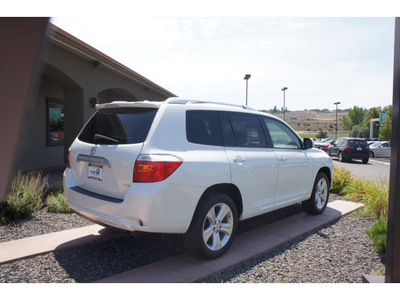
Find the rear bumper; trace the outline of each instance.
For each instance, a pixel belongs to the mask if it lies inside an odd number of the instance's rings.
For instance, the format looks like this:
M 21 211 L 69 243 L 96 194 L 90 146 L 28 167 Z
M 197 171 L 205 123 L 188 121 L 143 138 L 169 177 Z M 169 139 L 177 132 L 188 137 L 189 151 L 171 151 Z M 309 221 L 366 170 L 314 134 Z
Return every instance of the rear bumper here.
M 343 157 L 346 159 L 369 159 L 370 157 L 370 153 L 362 152 L 352 152 L 344 151 L 343 153 Z
M 127 192 L 124 199 L 115 199 L 121 201 L 111 201 L 116 198 L 105 197 L 85 190 L 79 187 L 74 181 L 68 167 L 64 173 L 64 192 L 70 207 L 76 212 L 85 218 L 96 223 L 129 231 L 136 231 L 166 233 L 185 233 L 188 229 L 198 201 L 203 193 L 203 189 L 199 187 L 176 185 L 164 182 L 152 183 L 132 183 Z M 144 223 L 141 225 L 140 219 Z

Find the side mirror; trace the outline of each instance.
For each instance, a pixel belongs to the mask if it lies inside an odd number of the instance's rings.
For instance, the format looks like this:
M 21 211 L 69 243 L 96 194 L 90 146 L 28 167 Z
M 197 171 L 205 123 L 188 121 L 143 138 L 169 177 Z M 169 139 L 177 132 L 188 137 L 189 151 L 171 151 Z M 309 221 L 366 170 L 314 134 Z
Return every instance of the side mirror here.
M 304 138 L 303 142 L 304 146 L 304 149 L 309 149 L 314 147 L 314 143 L 312 139 L 308 138 Z

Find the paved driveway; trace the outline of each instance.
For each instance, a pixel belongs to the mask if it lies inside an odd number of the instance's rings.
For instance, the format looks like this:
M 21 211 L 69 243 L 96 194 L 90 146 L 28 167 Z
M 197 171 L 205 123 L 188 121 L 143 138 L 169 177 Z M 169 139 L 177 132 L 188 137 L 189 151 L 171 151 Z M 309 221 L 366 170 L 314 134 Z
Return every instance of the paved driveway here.
M 344 168 L 350 170 L 353 175 L 367 179 L 373 179 L 384 180 L 389 181 L 390 175 L 390 163 L 385 162 L 372 159 L 367 164 L 363 164 L 360 160 L 353 160 L 350 162 L 340 162 L 335 158 L 333 158 L 333 163 L 335 167 Z

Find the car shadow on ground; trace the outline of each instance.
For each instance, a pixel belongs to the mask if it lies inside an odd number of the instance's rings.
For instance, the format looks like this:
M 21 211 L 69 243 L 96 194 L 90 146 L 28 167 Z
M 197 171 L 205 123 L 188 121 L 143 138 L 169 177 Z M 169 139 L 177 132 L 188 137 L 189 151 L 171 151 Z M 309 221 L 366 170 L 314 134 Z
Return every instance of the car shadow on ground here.
M 170 257 L 180 254 L 184 252 L 183 240 L 181 235 L 167 234 L 143 233 L 136 236 L 132 236 L 127 233 L 121 237 L 68 249 L 56 251 L 54 253 L 55 258 L 59 265 L 67 272 L 68 276 L 78 282 L 84 283 L 93 282 L 136 268 Z M 239 222 L 238 231 L 238 235 L 251 230 L 302 212 L 301 204 L 294 205 Z
M 353 159 L 345 161 L 340 162 L 338 158 L 335 158 L 331 157 L 333 161 L 334 160 L 338 162 L 344 164 L 350 164 L 367 165 L 372 165 L 372 163 L 370 161 L 367 163 L 366 164 L 364 163 L 360 160 L 355 160 Z

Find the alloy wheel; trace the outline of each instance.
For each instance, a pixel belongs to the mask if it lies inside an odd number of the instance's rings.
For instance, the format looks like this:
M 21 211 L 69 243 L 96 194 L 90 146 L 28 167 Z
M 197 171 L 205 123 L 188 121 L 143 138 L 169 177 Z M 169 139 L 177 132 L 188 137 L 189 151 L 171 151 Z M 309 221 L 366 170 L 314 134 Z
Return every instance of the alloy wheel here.
M 328 194 L 328 186 L 326 180 L 323 178 L 321 178 L 317 184 L 315 194 L 315 204 L 318 209 L 322 209 L 324 206 L 326 202 Z
M 203 225 L 203 240 L 205 245 L 212 251 L 216 251 L 222 248 L 227 244 L 230 239 L 234 227 L 233 214 L 230 208 L 226 203 L 220 203 L 213 206 L 208 212 L 204 220 Z

